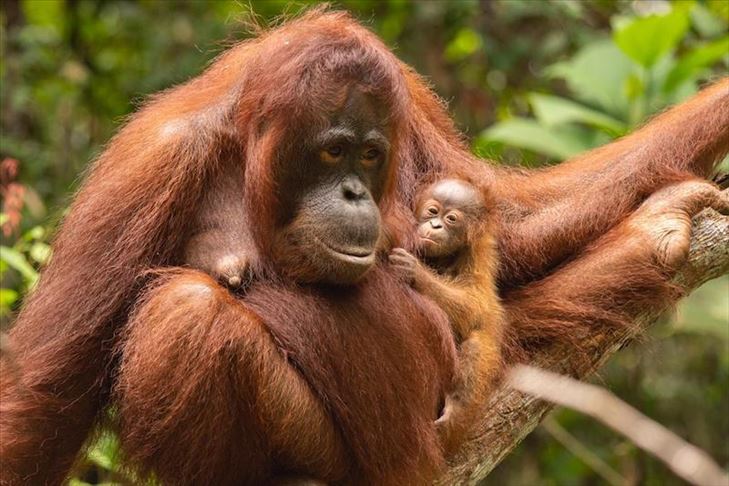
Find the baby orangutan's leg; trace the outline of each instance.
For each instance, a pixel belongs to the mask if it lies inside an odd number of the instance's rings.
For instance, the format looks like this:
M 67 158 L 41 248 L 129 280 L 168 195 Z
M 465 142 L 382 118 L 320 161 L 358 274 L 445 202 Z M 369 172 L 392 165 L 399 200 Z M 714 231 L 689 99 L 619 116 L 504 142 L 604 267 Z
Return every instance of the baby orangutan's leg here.
M 466 439 L 471 425 L 483 414 L 491 393 L 502 372 L 501 345 L 500 336 L 495 336 L 493 327 L 489 329 L 481 329 L 473 331 L 468 338 L 461 345 L 459 354 L 460 376 L 456 389 L 453 394 L 446 397 L 443 414 L 436 422 L 447 457 L 451 457 Z

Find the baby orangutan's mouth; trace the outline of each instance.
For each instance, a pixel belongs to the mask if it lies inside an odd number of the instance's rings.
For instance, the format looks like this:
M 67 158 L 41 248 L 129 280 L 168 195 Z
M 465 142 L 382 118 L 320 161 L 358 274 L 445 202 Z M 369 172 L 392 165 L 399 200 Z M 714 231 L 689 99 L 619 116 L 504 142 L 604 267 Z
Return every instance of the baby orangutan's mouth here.
M 435 245 L 437 246 L 441 244 L 438 241 L 427 236 L 422 236 L 421 234 L 420 239 L 422 243 L 426 243 L 431 245 Z

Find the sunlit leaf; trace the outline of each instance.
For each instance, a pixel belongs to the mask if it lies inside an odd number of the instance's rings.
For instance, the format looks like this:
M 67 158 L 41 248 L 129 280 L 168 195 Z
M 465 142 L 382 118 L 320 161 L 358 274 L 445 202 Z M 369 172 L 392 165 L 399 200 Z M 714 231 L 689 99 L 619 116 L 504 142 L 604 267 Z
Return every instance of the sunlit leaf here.
M 15 249 L 4 246 L 0 246 L 0 258 L 10 266 L 19 272 L 28 282 L 33 283 L 37 280 L 38 275 L 34 268 L 29 264 L 24 255 Z
M 552 126 L 575 122 L 582 123 L 596 127 L 606 129 L 617 135 L 624 133 L 627 128 L 624 123 L 614 118 L 575 102 L 567 99 L 555 96 L 536 93 L 529 94 L 529 100 L 535 115 L 539 121 L 548 126 Z
M 695 4 L 690 13 L 692 24 L 701 35 L 710 38 L 718 36 L 725 32 L 727 27 L 726 22 L 719 16 L 714 14 L 704 4 Z M 724 3 L 729 3 L 724 0 Z
M 0 288 L 0 308 L 9 308 L 17 301 L 19 296 L 18 292 L 12 289 L 4 288 Z
M 73 478 L 68 481 L 68 486 L 92 486 L 91 484 L 80 480 L 75 478 Z
M 725 0 L 707 0 L 706 4 L 710 12 L 716 15 L 726 23 L 729 23 L 729 3 Z
M 559 159 L 565 159 L 591 148 L 590 141 L 580 134 L 572 130 L 561 130 L 547 127 L 529 119 L 515 118 L 497 124 L 482 132 L 481 136 L 487 140 L 499 142 L 521 148 L 530 150 Z
M 63 31 L 65 15 L 64 16 L 65 0 L 23 0 L 21 3 L 23 13 L 29 24 L 51 28 L 60 34 Z
M 46 263 L 49 258 L 51 253 L 51 249 L 49 245 L 45 243 L 41 242 L 34 242 L 31 246 L 29 252 L 30 257 L 36 262 L 40 264 Z
M 663 88 L 664 91 L 669 92 L 673 90 L 682 83 L 702 70 L 723 58 L 729 57 L 729 35 L 719 40 L 700 46 L 681 57 L 678 62 L 668 75 Z
M 445 52 L 445 56 L 448 60 L 455 61 L 461 60 L 469 56 L 475 52 L 481 47 L 483 42 L 479 34 L 473 30 L 468 28 L 460 29 L 446 48 Z
M 721 172 L 729 172 L 729 155 L 728 155 L 724 157 L 724 158 L 718 165 L 717 169 Z
M 624 91 L 625 81 L 633 72 L 635 68 L 631 60 L 610 40 L 601 40 L 589 44 L 580 50 L 572 60 L 552 65 L 545 71 L 549 75 L 565 79 L 569 87 L 580 100 L 590 103 L 595 103 L 611 114 L 621 119 L 627 119 L 628 109 L 629 104 Z
M 689 26 L 689 20 L 686 12 L 678 10 L 666 15 L 652 15 L 636 19 L 626 25 L 616 29 L 613 34 L 613 39 L 624 53 L 644 67 L 651 67 L 660 57 L 674 49 L 683 37 Z
M 23 234 L 23 239 L 27 241 L 38 240 L 42 240 L 45 234 L 45 229 L 41 226 L 36 226 Z

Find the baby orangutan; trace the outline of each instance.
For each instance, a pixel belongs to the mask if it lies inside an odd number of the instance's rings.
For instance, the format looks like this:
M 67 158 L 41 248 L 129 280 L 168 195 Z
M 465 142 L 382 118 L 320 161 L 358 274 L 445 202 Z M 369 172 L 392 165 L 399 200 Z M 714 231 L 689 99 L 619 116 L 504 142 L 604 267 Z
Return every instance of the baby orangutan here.
M 419 197 L 416 212 L 419 242 L 415 252 L 423 259 L 423 264 L 414 256 L 402 248 L 395 248 L 389 256 L 390 264 L 418 291 L 436 302 L 448 315 L 456 339 L 459 344 L 460 380 L 454 393 L 446 398 L 443 413 L 437 422 L 446 452 L 452 452 L 461 442 L 468 426 L 483 406 L 493 385 L 501 370 L 501 350 L 504 315 L 497 293 L 496 276 L 498 265 L 494 218 L 487 214 L 488 195 L 467 182 L 454 179 L 445 179 L 432 184 Z

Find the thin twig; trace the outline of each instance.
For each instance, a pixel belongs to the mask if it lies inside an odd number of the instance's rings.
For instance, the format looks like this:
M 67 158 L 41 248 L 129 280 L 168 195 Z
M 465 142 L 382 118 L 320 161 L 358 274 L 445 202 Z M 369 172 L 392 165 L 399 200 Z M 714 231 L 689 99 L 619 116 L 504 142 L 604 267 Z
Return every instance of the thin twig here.
M 527 365 L 517 365 L 509 371 L 507 379 L 510 386 L 519 391 L 578 411 L 595 418 L 626 437 L 641 448 L 665 463 L 675 474 L 694 485 L 703 486 L 714 486 L 729 485 L 729 476 L 713 460 L 707 453 L 685 441 L 669 430 L 641 413 L 603 388 L 576 380 L 569 377 Z

